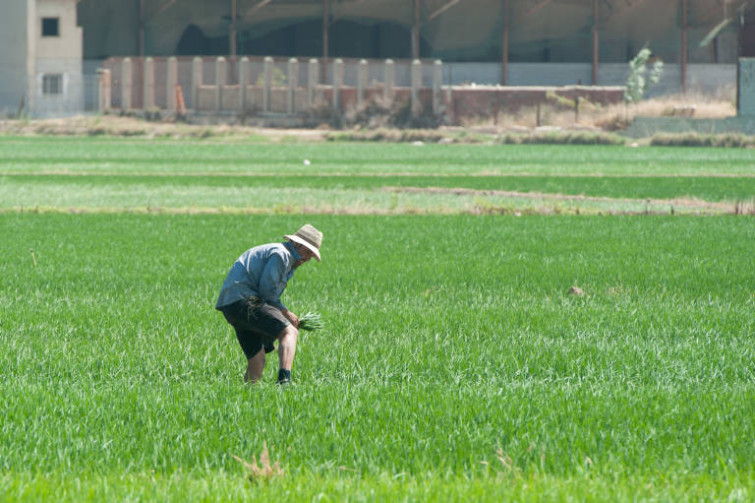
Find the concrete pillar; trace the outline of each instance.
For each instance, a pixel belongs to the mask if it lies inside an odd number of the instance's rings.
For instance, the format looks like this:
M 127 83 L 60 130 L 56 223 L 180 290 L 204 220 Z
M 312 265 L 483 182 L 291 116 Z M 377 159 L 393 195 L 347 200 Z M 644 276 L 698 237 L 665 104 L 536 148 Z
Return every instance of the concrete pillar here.
M 177 58 L 173 56 L 167 59 L 166 91 L 166 106 L 168 111 L 173 112 L 177 111 L 176 94 L 176 88 L 178 80 L 177 69 Z
M 368 72 L 368 62 L 364 59 L 360 60 L 358 65 L 357 82 L 357 106 L 362 107 L 364 100 L 365 90 L 367 86 Z
M 308 98 L 307 105 L 309 109 L 312 109 L 314 105 L 316 94 L 316 87 L 319 80 L 319 65 L 317 60 L 313 58 L 309 60 L 308 77 Z
M 442 70 L 442 63 L 440 60 L 436 60 L 433 65 L 432 80 L 432 89 L 433 111 L 436 115 L 440 113 L 441 106 Z
M 274 61 L 272 57 L 265 57 L 263 63 L 263 112 L 270 112 L 270 102 L 272 81 L 272 77 Z
M 133 80 L 132 63 L 131 59 L 127 57 L 122 61 L 121 68 L 121 109 L 125 111 L 132 109 L 132 90 Z
M 287 110 L 288 114 L 293 114 L 296 112 L 295 95 L 295 91 L 298 86 L 299 68 L 299 64 L 297 58 L 290 58 L 288 62 L 288 78 L 287 101 Z
M 421 107 L 419 92 L 422 86 L 422 65 L 420 60 L 414 59 L 411 65 L 411 102 L 412 114 L 417 115 L 420 113 Z
M 199 96 L 199 90 L 203 83 L 203 62 L 201 57 L 195 57 L 192 62 L 192 106 L 195 112 L 200 111 Z
M 333 65 L 333 108 L 336 110 L 340 110 L 340 98 L 341 87 L 343 86 L 344 68 L 343 60 L 339 58 L 334 61 Z
M 226 83 L 226 59 L 223 57 L 218 57 L 216 61 L 216 78 L 215 101 L 215 108 L 216 112 L 222 112 L 222 100 L 223 88 Z
M 143 109 L 148 110 L 154 108 L 154 61 L 152 57 L 148 57 L 144 60 L 143 83 Z
M 99 73 L 100 101 L 99 99 L 99 112 L 103 113 L 110 110 L 112 101 L 111 71 L 108 69 L 102 69 Z
M 389 102 L 393 101 L 393 91 L 395 84 L 395 65 L 393 59 L 386 59 L 384 66 L 384 99 Z
M 240 114 L 245 112 L 247 100 L 247 86 L 249 81 L 250 71 L 250 63 L 248 57 L 242 57 L 239 66 L 239 103 L 238 107 Z

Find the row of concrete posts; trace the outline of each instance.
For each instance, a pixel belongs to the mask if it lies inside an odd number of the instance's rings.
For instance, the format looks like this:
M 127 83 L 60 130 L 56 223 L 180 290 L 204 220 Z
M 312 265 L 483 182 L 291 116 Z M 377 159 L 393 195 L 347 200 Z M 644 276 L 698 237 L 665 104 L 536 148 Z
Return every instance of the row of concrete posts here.
M 285 113 L 291 115 L 311 110 L 325 98 L 333 110 L 342 110 L 344 106 L 343 96 L 347 90 L 356 90 L 356 107 L 362 107 L 367 99 L 382 94 L 382 98 L 390 103 L 398 92 L 407 90 L 396 86 L 396 65 L 390 58 L 382 63 L 382 82 L 368 86 L 368 61 L 360 60 L 357 66 L 356 86 L 344 86 L 344 61 L 336 58 L 332 66 L 332 85 L 320 85 L 321 62 L 316 59 L 309 59 L 306 87 L 299 86 L 299 60 L 295 58 L 288 59 L 285 86 L 274 85 L 274 60 L 270 57 L 264 58 L 261 76 L 256 82 L 251 82 L 251 61 L 245 56 L 236 62 L 237 84 L 227 84 L 229 61 L 222 57 L 215 59 L 215 83 L 203 83 L 203 58 L 196 57 L 191 61 L 191 111 L 213 113 L 240 112 L 252 109 L 263 114 L 270 113 Z M 124 58 L 120 64 L 120 109 L 125 110 L 134 109 L 134 86 L 141 86 L 141 108 L 147 110 L 156 108 L 155 60 L 148 56 L 143 61 L 141 82 L 134 82 L 133 62 L 131 58 Z M 183 111 L 183 90 L 178 82 L 178 61 L 175 56 L 166 59 L 165 80 L 165 109 L 173 113 Z M 410 77 L 410 95 L 412 112 L 418 114 L 422 109 L 420 92 L 423 88 L 422 61 L 415 60 L 411 62 Z M 432 91 L 432 109 L 435 114 L 441 113 L 442 101 L 442 61 L 435 61 L 432 65 L 432 81 L 429 87 Z M 112 108 L 112 79 L 110 70 L 104 69 L 101 73 L 100 79 L 101 89 L 100 110 L 104 111 Z M 285 108 L 280 102 L 281 92 L 285 93 Z

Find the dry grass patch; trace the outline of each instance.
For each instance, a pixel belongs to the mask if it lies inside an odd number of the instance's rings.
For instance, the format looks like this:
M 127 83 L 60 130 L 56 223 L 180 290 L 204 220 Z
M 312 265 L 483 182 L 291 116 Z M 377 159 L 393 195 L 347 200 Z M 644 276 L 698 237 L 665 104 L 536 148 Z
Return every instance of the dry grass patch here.
M 255 455 L 252 456 L 252 462 L 250 463 L 236 455 L 232 455 L 233 458 L 244 466 L 248 472 L 248 479 L 253 483 L 269 481 L 275 478 L 284 477 L 284 470 L 281 468 L 278 460 L 271 464 L 270 457 L 266 442 L 264 442 L 262 451 L 260 455 L 259 465 Z

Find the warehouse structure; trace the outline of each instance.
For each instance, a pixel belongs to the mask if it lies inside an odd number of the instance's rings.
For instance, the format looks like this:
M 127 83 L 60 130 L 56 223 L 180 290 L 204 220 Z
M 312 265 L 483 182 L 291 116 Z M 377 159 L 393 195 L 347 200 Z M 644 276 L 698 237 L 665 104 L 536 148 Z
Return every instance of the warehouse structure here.
M 78 77 L 83 89 L 96 80 L 95 69 L 132 59 L 135 75 L 144 88 L 145 57 L 155 58 L 155 80 L 166 81 L 168 57 L 179 57 L 179 77 L 187 72 L 180 62 L 200 57 L 225 57 L 230 71 L 227 83 L 237 83 L 240 58 L 245 57 L 261 62 L 264 57 L 273 57 L 284 66 L 290 57 L 299 58 L 301 68 L 311 68 L 310 58 L 317 58 L 321 83 L 333 85 L 335 59 L 344 60 L 344 84 L 355 86 L 360 59 L 367 60 L 372 70 L 390 59 L 396 62 L 398 87 L 412 61 L 422 59 L 430 68 L 436 60 L 442 60 L 442 85 L 480 84 L 513 86 L 620 85 L 626 80 L 627 62 L 647 45 L 665 65 L 664 79 L 654 93 L 735 90 L 739 57 L 755 55 L 755 9 L 745 0 L 128 0 L 16 0 L 0 4 L 1 25 L 0 68 L 7 83 L 0 92 L 0 109 L 5 110 L 45 102 L 51 106 L 56 102 L 44 89 L 73 91 Z M 79 88 L 76 92 L 84 108 L 102 100 Z M 61 32 L 56 38 L 47 39 L 45 24 L 57 19 Z M 54 72 L 58 77 L 45 77 L 45 64 L 61 66 L 63 60 L 67 66 Z

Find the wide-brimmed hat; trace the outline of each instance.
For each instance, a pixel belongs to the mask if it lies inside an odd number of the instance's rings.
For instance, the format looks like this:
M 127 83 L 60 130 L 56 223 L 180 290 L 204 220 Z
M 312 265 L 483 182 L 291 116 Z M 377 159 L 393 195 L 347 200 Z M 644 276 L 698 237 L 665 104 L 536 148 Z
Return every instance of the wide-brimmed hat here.
M 304 224 L 294 235 L 284 235 L 285 238 L 291 241 L 307 247 L 311 251 L 312 251 L 315 257 L 319 261 L 321 260 L 319 249 L 321 245 L 323 234 L 310 224 Z

